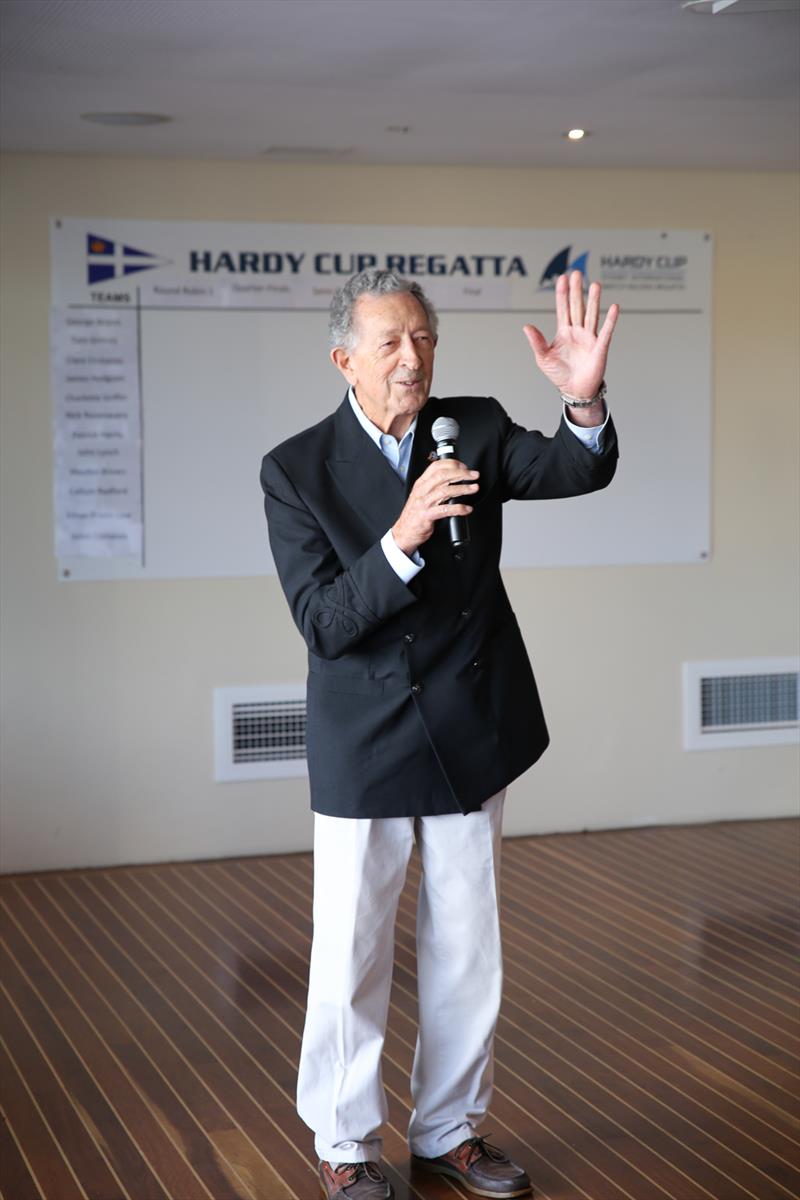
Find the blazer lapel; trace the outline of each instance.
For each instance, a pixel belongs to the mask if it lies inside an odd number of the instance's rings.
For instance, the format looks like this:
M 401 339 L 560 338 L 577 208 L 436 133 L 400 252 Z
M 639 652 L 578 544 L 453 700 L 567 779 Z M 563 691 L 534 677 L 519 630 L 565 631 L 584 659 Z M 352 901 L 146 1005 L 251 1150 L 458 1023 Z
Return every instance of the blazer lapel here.
M 325 464 L 344 498 L 358 513 L 377 536 L 381 536 L 394 524 L 405 502 L 405 485 L 355 418 L 347 394 L 335 415 L 335 450 Z
M 405 488 L 406 497 L 416 481 L 429 465 L 431 452 L 435 449 L 431 433 L 431 426 L 438 413 L 438 401 L 434 398 L 429 398 L 428 402 L 419 414 L 413 442 L 411 458 Z
M 357 421 L 347 395 L 335 415 L 336 443 L 334 454 L 326 460 L 326 466 L 344 497 L 380 537 L 394 524 L 413 485 L 428 467 L 435 448 L 431 432 L 432 423 L 442 412 L 442 402 L 432 396 L 418 415 L 407 479 L 403 482 Z

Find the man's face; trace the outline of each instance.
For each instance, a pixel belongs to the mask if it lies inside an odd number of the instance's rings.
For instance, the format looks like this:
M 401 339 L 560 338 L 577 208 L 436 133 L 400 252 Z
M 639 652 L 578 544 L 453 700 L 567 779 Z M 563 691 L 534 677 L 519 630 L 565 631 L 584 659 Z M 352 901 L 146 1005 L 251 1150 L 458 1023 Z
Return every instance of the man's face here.
M 356 303 L 354 314 L 355 347 L 349 351 L 339 348 L 332 351 L 331 358 L 355 390 L 358 401 L 367 416 L 382 430 L 400 437 L 427 401 L 432 381 L 435 343 L 424 308 L 410 293 L 391 293 L 383 296 L 361 296 Z

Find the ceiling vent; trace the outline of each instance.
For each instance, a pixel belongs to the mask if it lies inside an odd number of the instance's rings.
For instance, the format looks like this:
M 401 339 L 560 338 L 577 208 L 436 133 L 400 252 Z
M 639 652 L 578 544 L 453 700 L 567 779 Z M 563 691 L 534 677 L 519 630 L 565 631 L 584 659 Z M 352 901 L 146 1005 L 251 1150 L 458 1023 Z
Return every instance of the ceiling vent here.
M 314 160 L 337 159 L 345 158 L 354 153 L 354 147 L 341 147 L 298 145 L 271 145 L 262 151 L 263 156 L 272 158 L 302 160 Z
M 235 781 L 293 777 L 307 774 L 306 751 L 306 689 L 304 683 L 242 687 L 219 688 L 214 690 L 215 781 Z
M 683 669 L 684 750 L 713 749 L 799 743 L 800 739 L 799 701 L 800 691 L 800 659 L 788 657 L 684 663 Z

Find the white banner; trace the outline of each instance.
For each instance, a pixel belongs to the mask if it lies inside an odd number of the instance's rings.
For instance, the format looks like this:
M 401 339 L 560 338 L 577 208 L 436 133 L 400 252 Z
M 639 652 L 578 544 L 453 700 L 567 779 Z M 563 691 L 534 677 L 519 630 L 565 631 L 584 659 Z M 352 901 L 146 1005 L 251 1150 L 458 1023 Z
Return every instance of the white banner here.
M 449 311 L 533 311 L 563 271 L 578 269 L 603 283 L 609 301 L 634 299 L 639 308 L 687 307 L 701 302 L 703 254 L 697 254 L 697 234 L 668 234 L 656 231 L 500 229 L 343 225 L 130 221 L 66 218 L 52 221 L 53 304 L 111 304 L 163 308 L 327 309 L 332 293 L 353 273 L 369 267 L 387 268 L 420 282 L 435 304 Z
M 343 383 L 328 361 L 324 320 L 332 294 L 353 272 L 369 267 L 388 268 L 419 282 L 442 313 L 435 382 L 437 395 L 492 394 L 525 426 L 553 430 L 561 410 L 535 365 L 519 327 L 530 320 L 553 336 L 555 278 L 575 268 L 603 284 L 603 309 L 616 300 L 622 308 L 609 374 L 610 405 L 620 432 L 623 462 L 609 493 L 561 505 L 511 506 L 505 515 L 503 565 L 527 567 L 601 563 L 707 561 L 709 550 L 711 238 L 701 231 L 481 228 L 117 220 L 69 217 L 51 220 L 56 549 L 62 579 L 153 578 L 252 575 L 272 571 L 257 480 L 259 454 L 328 414 L 341 398 Z M 600 525 L 585 518 L 590 506 Z

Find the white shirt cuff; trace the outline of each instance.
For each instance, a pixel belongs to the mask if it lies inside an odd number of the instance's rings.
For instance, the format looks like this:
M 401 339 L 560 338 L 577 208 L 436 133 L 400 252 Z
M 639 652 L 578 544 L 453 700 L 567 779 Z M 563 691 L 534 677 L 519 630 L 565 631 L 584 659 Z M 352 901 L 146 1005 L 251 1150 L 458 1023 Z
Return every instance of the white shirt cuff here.
M 604 421 L 601 425 L 586 427 L 579 426 L 570 421 L 568 413 L 568 406 L 564 402 L 563 407 L 564 418 L 568 428 L 592 453 L 599 454 L 602 450 L 602 435 L 608 422 L 610 414 L 607 409 Z
M 425 565 L 424 561 L 416 550 L 410 558 L 396 544 L 391 529 L 381 538 L 381 545 L 388 562 L 403 583 L 409 583 Z

